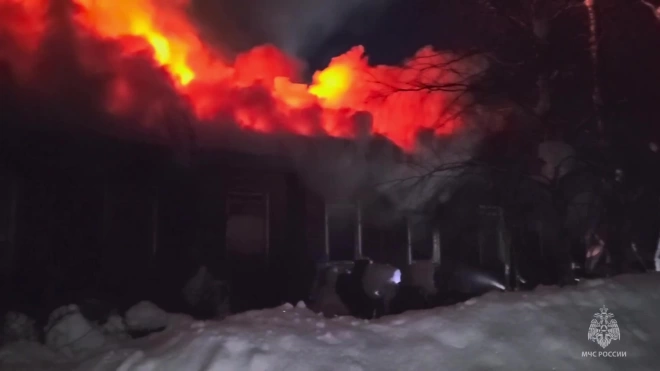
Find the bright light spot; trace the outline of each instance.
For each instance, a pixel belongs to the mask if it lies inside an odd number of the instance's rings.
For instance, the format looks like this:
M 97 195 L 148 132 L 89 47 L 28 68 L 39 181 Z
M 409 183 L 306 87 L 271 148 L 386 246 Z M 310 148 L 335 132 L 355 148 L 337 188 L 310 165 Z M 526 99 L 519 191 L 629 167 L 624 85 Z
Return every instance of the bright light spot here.
M 353 81 L 353 72 L 349 66 L 339 64 L 337 65 L 332 65 L 324 70 L 318 72 L 313 76 L 314 83 L 309 89 L 309 93 L 322 99 L 327 103 L 331 105 L 338 104 L 341 99 L 349 90 Z
M 397 284 L 399 284 L 401 281 L 401 271 L 398 269 L 397 268 L 394 272 L 392 278 L 391 276 L 390 282 Z
M 160 65 L 166 67 L 180 85 L 188 85 L 196 76 L 188 62 L 193 56 L 198 39 L 195 33 L 195 29 L 175 12 L 159 10 L 153 0 L 76 0 L 74 1 L 81 9 L 79 15 L 81 22 L 108 37 L 120 38 L 129 35 L 139 36 L 145 39 L 153 49 L 154 58 Z M 160 12 L 161 18 L 168 22 L 155 22 L 156 12 Z
M 493 286 L 494 286 L 499 289 L 503 291 L 506 291 L 506 287 L 502 284 L 496 281 L 492 281 Z

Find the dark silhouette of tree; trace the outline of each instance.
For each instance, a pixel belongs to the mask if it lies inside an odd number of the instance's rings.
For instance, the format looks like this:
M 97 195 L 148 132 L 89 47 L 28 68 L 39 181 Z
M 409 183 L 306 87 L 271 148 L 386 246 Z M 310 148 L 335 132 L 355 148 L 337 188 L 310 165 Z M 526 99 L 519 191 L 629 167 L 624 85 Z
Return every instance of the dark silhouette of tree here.
M 551 206 L 546 223 L 554 223 L 554 230 L 565 238 L 555 241 L 558 254 L 567 257 L 559 263 L 567 271 L 571 239 L 577 239 L 580 232 L 567 233 L 565 223 L 575 205 L 576 192 L 590 192 L 598 201 L 599 212 L 581 225 L 582 231 L 599 223 L 605 226 L 610 254 L 615 262 L 614 272 L 621 271 L 624 252 L 635 238 L 630 226 L 637 209 L 635 203 L 657 183 L 651 175 L 637 172 L 631 177 L 632 164 L 641 161 L 655 163 L 639 125 L 628 125 L 624 131 L 614 114 L 622 93 L 614 94 L 610 78 L 612 60 L 628 53 L 622 46 L 612 43 L 600 45 L 618 31 L 611 18 L 620 10 L 628 10 L 632 5 L 615 0 L 604 0 L 596 3 L 579 0 L 478 0 L 483 12 L 475 16 L 485 23 L 484 30 L 497 35 L 502 42 L 456 54 L 468 58 L 482 58 L 488 61 L 489 69 L 484 73 L 467 77 L 459 83 L 421 84 L 408 91 L 451 92 L 460 97 L 449 110 L 460 116 L 478 110 L 500 114 L 506 124 L 487 134 L 477 152 L 468 161 L 448 162 L 429 168 L 416 163 L 420 175 L 397 181 L 413 189 L 442 174 L 450 174 L 457 178 L 479 176 L 488 180 L 496 191 L 496 202 L 508 212 L 510 219 L 521 219 L 520 193 L 530 192 L 529 184 L 545 189 Z M 568 144 L 575 150 L 555 166 L 555 175 L 540 174 L 539 144 L 549 140 Z M 651 8 L 653 17 L 659 17 L 655 5 L 646 0 L 632 6 Z M 455 70 L 450 63 L 438 67 L 451 71 Z M 559 175 L 560 168 L 569 164 L 568 170 Z M 466 62 L 466 58 L 456 58 L 452 63 Z M 402 92 L 407 90 L 393 87 L 393 91 Z M 447 190 L 436 189 L 438 196 Z

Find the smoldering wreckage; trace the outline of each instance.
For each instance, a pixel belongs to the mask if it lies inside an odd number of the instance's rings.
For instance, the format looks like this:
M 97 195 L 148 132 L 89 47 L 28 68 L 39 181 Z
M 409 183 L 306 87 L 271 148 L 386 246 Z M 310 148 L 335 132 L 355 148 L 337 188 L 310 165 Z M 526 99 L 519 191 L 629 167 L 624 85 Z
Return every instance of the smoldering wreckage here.
M 296 65 L 274 47 L 260 47 L 238 56 L 232 66 L 205 47 L 177 6 L 154 8 L 149 0 L 135 2 L 135 12 L 107 13 L 97 2 L 72 1 L 76 10 L 48 8 L 46 0 L 0 1 L 3 31 L 9 41 L 2 46 L 2 110 L 7 113 L 2 129 L 2 213 L 1 224 L 3 311 L 15 316 L 19 311 L 37 319 L 39 328 L 52 328 L 55 320 L 79 309 L 88 320 L 110 323 L 114 312 L 130 317 L 128 308 L 147 299 L 167 311 L 186 312 L 200 318 L 221 318 L 227 314 L 304 300 L 313 309 L 328 316 L 349 315 L 365 318 L 453 303 L 493 290 L 525 290 L 540 284 L 572 284 L 582 277 L 653 270 L 657 222 L 636 223 L 652 203 L 645 193 L 619 212 L 607 210 L 609 191 L 625 180 L 618 174 L 604 174 L 580 163 L 571 147 L 561 142 L 543 142 L 539 147 L 540 171 L 512 182 L 483 164 L 483 144 L 506 118 L 474 112 L 457 115 L 447 103 L 459 101 L 453 92 L 401 92 L 417 83 L 441 83 L 457 78 L 456 69 L 449 76 L 440 66 L 452 57 L 424 48 L 403 67 L 370 66 L 360 47 L 334 59 L 327 69 L 316 73 L 311 84 L 296 82 Z M 485 68 L 482 60 L 468 60 L 462 69 L 473 72 Z M 440 67 L 419 73 L 420 59 Z M 150 20 L 152 16 L 170 20 L 167 27 Z M 613 214 L 624 219 L 617 230 Z M 145 333 L 140 327 L 131 333 L 138 337 Z

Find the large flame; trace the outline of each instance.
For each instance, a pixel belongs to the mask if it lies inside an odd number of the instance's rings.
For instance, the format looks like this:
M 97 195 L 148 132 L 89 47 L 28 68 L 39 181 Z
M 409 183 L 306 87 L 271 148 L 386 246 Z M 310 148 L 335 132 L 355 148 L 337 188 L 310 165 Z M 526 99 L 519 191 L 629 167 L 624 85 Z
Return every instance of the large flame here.
M 353 115 L 361 110 L 372 114 L 372 131 L 386 136 L 403 148 L 410 149 L 418 132 L 424 128 L 433 130 L 439 135 L 453 132 L 459 123 L 457 117 L 443 122 L 452 94 L 427 91 L 418 87 L 447 78 L 438 66 L 444 57 L 428 48 L 422 50 L 403 67 L 370 66 L 361 46 L 333 59 L 326 69 L 315 73 L 311 86 L 298 81 L 298 63 L 271 46 L 261 46 L 237 57 L 233 63 L 228 62 L 203 42 L 198 32 L 186 15 L 188 0 L 71 0 L 76 7 L 74 20 L 81 39 L 113 44 L 119 53 L 110 57 L 97 56 L 94 51 L 81 51 L 81 64 L 92 71 L 106 64 L 111 66 L 113 79 L 107 91 L 107 108 L 116 115 L 151 110 L 150 106 L 164 107 L 168 104 L 147 99 L 156 84 L 145 84 L 146 76 L 162 74 L 164 81 L 177 96 L 187 101 L 199 122 L 225 122 L 227 117 L 244 128 L 263 132 L 286 131 L 304 135 L 325 135 L 349 137 L 355 134 Z M 27 53 L 35 52 L 45 31 L 45 15 L 49 0 L 0 0 L 0 31 L 6 31 L 17 41 L 15 48 Z M 146 55 L 152 62 L 151 72 L 138 68 L 137 60 L 143 60 Z M 0 58 L 10 58 L 2 53 L 9 49 L 0 47 Z
M 189 62 L 197 57 L 204 57 L 204 48 L 195 31 L 185 18 L 180 16 L 178 9 L 181 3 L 174 7 L 165 3 L 156 5 L 150 0 L 74 0 L 81 8 L 79 19 L 84 25 L 106 37 L 118 39 L 129 35 L 142 37 L 152 46 L 155 60 L 167 68 L 179 84 L 186 85 L 198 76 Z

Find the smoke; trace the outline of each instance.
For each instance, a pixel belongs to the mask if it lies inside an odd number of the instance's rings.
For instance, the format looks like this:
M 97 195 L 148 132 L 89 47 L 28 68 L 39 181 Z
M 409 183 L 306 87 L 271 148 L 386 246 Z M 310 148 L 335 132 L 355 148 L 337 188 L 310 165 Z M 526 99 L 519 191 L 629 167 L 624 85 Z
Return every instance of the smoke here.
M 218 40 L 228 49 L 239 52 L 264 43 L 274 44 L 288 55 L 303 58 L 309 54 L 310 50 L 321 44 L 344 26 L 349 19 L 358 15 L 367 14 L 372 19 L 396 0 L 222 0 L 218 1 L 202 0 L 195 0 L 192 5 L 196 16 L 204 25 L 211 38 Z
M 372 215 L 372 219 L 384 225 L 397 222 L 402 217 L 412 218 L 418 222 L 427 219 L 438 204 L 446 202 L 460 183 L 460 177 L 467 169 L 467 162 L 472 158 L 487 130 L 489 116 L 474 115 L 450 136 L 437 136 L 429 132 L 419 134 L 417 143 L 410 152 L 405 152 L 386 138 L 381 136 L 364 135 L 349 141 L 334 140 L 290 143 L 286 145 L 289 157 L 293 160 L 307 187 L 316 191 L 331 203 L 349 203 L 359 199 Z M 370 119 L 369 114 L 359 118 L 363 122 Z
M 462 168 L 454 165 L 469 160 L 481 140 L 483 123 L 493 121 L 486 114 L 461 112 L 462 108 L 473 103 L 469 95 L 432 89 L 445 84 L 461 85 L 488 67 L 480 58 L 460 58 L 425 47 L 402 66 L 370 66 L 362 46 L 334 59 L 328 68 L 315 74 L 313 86 L 299 83 L 301 63 L 272 45 L 259 46 L 236 56 L 233 65 L 202 41 L 186 14 L 186 0 L 29 0 L 25 2 L 0 1 L 0 32 L 0 59 L 9 63 L 12 77 L 19 82 L 21 103 L 28 118 L 35 111 L 47 112 L 49 123 L 72 123 L 118 135 L 146 135 L 179 146 L 193 136 L 187 130 L 195 131 L 195 146 L 232 149 L 244 152 L 283 156 L 293 163 L 309 187 L 328 199 L 342 200 L 385 196 L 394 207 L 394 214 L 408 213 L 447 198 Z M 269 22 L 258 22 L 292 54 L 302 54 L 307 45 L 322 39 L 354 12 L 385 5 L 386 1 L 355 1 L 314 3 L 290 0 L 271 2 L 262 1 L 255 11 L 274 16 Z

